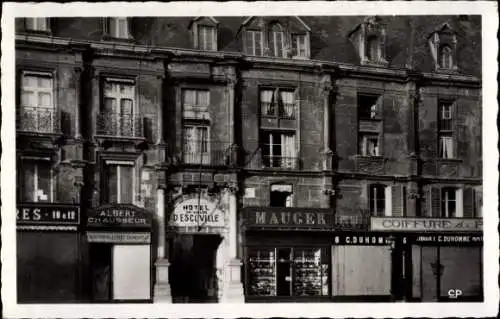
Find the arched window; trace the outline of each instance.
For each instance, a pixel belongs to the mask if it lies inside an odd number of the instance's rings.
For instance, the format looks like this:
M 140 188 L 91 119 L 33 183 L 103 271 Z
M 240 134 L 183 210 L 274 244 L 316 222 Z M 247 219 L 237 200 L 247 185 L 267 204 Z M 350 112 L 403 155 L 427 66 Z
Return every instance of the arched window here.
M 370 61 L 377 61 L 379 58 L 379 47 L 378 40 L 376 36 L 369 36 L 367 39 L 366 43 L 365 52 L 366 58 Z
M 441 67 L 447 69 L 451 69 L 453 66 L 453 60 L 452 51 L 450 47 L 448 46 L 443 46 L 440 53 L 440 63 Z
M 269 27 L 269 47 L 273 56 L 279 57 L 283 57 L 284 55 L 284 35 L 282 26 L 278 23 L 272 23 Z

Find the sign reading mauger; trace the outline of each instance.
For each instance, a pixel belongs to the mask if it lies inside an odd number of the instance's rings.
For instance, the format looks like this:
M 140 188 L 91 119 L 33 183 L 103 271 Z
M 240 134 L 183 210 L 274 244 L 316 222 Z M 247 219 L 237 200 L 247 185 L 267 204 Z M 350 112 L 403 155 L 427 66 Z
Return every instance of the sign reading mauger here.
M 410 231 L 420 232 L 425 231 L 434 232 L 462 232 L 466 231 L 474 232 L 478 232 L 482 231 L 482 219 L 476 218 L 419 218 L 397 217 L 371 217 L 371 230 L 382 231 L 399 231 L 412 232 Z
M 285 226 L 292 227 L 314 227 L 325 228 L 332 227 L 332 222 L 333 214 L 328 210 L 323 209 L 293 208 L 252 208 L 250 209 L 246 209 L 245 222 L 247 226 L 269 227 L 276 226 L 281 227 Z

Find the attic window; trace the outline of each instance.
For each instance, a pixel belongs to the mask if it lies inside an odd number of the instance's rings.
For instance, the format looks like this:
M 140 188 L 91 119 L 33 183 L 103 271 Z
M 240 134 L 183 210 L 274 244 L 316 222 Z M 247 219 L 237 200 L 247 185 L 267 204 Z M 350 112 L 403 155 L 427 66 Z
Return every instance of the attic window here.
M 380 51 L 379 42 L 376 36 L 369 36 L 366 41 L 365 54 L 366 57 L 368 61 L 373 61 L 375 62 L 379 60 L 380 56 Z
M 24 23 L 25 21 L 25 30 L 30 31 L 35 31 L 48 32 L 50 31 L 49 24 L 49 20 L 48 18 L 40 17 L 36 17 L 34 18 L 25 18 Z
M 305 34 L 292 34 L 292 56 L 295 57 L 303 58 L 307 58 L 308 54 L 307 35 Z
M 444 46 L 441 48 L 440 57 L 440 64 L 441 68 L 446 69 L 452 69 L 453 67 L 453 62 L 452 49 L 448 46 Z
M 107 19 L 107 31 L 109 36 L 113 38 L 120 39 L 126 39 L 130 38 L 129 27 L 129 22 L 127 17 L 113 17 Z
M 216 28 L 212 26 L 200 25 L 198 27 L 197 41 L 198 49 L 208 51 L 216 51 L 217 49 L 217 45 Z
M 270 25 L 269 40 L 269 47 L 273 56 L 278 57 L 284 57 L 285 49 L 284 33 L 280 24 L 276 23 L 274 23 Z

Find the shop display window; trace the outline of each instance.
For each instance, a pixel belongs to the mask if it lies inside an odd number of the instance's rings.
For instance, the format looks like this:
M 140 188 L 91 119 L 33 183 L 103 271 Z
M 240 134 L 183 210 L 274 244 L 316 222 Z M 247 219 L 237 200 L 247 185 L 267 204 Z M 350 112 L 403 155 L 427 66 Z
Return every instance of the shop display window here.
M 304 296 L 329 296 L 329 280 L 328 282 L 329 267 L 327 249 L 321 248 L 270 248 L 254 249 L 250 248 L 248 251 L 247 266 L 248 272 L 248 294 L 255 296 L 295 296 L 299 297 Z

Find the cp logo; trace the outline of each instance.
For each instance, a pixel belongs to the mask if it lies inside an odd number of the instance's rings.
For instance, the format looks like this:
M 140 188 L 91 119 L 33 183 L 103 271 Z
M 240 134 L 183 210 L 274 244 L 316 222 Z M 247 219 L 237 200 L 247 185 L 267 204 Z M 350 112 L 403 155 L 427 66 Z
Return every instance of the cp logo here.
M 462 295 L 462 290 L 458 289 L 450 289 L 448 292 L 448 294 L 449 298 L 453 299 L 457 299 L 458 297 Z

